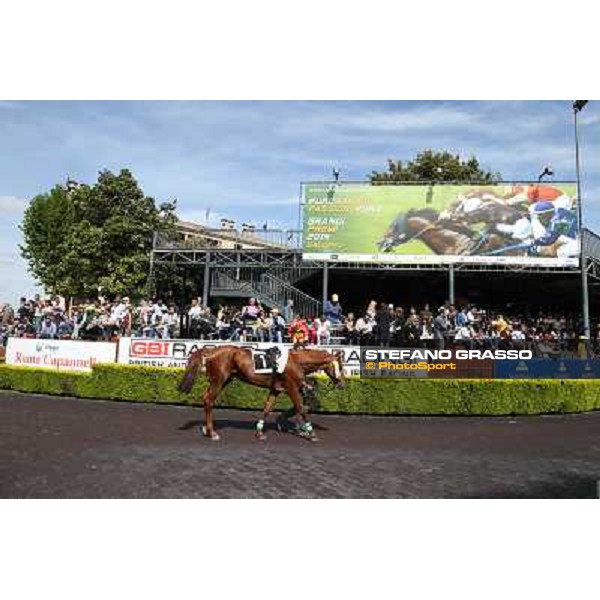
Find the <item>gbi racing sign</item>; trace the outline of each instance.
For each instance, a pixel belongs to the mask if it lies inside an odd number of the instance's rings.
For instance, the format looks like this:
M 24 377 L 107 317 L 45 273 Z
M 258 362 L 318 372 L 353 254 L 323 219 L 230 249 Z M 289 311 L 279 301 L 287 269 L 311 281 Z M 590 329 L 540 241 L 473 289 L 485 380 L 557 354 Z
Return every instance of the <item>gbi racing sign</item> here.
M 160 367 L 185 367 L 190 355 L 198 349 L 213 348 L 225 345 L 233 345 L 258 349 L 265 349 L 273 347 L 276 343 L 248 343 L 214 340 L 216 341 L 184 340 L 159 340 L 147 338 L 122 338 L 119 343 L 118 358 L 118 364 L 133 364 Z M 327 346 L 320 348 L 330 352 L 339 351 L 343 352 L 344 371 L 346 375 L 360 375 L 360 348 L 356 346 Z M 291 349 L 291 344 L 284 345 Z

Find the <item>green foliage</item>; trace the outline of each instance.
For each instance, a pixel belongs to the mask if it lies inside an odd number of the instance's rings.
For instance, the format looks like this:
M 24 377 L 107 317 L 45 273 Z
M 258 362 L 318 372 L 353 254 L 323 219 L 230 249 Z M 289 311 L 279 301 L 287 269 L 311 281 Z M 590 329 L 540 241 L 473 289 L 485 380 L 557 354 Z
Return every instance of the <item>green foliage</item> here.
M 600 380 L 375 380 L 348 378 L 346 390 L 335 389 L 323 378 L 318 378 L 317 400 L 312 408 L 314 412 L 356 414 L 437 415 L 503 415 L 583 412 L 600 408 Z M 201 405 L 206 381 L 200 376 L 190 395 L 181 393 L 176 389 L 184 370 L 120 365 L 96 365 L 91 374 L 0 365 L 0 388 L 35 393 L 66 395 L 88 398 L 146 402 Z M 261 409 L 267 394 L 266 390 L 235 381 L 219 397 L 218 406 L 247 409 Z M 277 400 L 276 409 L 291 407 L 291 401 L 283 395 Z
M 100 285 L 104 294 L 127 294 L 138 296 L 143 294 L 149 271 L 149 258 L 155 231 L 171 231 L 176 221 L 173 204 L 156 205 L 155 199 L 145 196 L 131 172 L 125 169 L 116 175 L 108 171 L 101 171 L 95 186 L 82 185 L 70 192 L 59 185 L 48 193 L 36 196 L 27 208 L 21 228 L 24 235 L 24 243 L 21 247 L 22 256 L 27 259 L 31 272 L 49 291 L 67 296 L 95 297 Z
M 30 271 L 34 277 L 48 288 L 58 293 L 65 293 L 70 286 L 72 275 L 66 270 L 67 266 L 64 259 L 67 248 L 74 217 L 73 205 L 67 194 L 66 190 L 58 186 L 48 193 L 34 197 L 25 212 L 21 228 L 24 234 L 25 243 L 20 248 L 23 257 L 28 261 Z
M 381 185 L 405 182 L 422 182 L 426 183 L 441 182 L 450 182 L 495 183 L 501 181 L 501 173 L 493 173 L 481 169 L 479 162 L 474 156 L 464 162 L 457 156 L 445 151 L 435 152 L 431 150 L 426 150 L 417 154 L 415 159 L 404 164 L 399 160 L 395 161 L 388 158 L 388 170 L 381 172 L 373 171 L 369 177 L 372 183 Z

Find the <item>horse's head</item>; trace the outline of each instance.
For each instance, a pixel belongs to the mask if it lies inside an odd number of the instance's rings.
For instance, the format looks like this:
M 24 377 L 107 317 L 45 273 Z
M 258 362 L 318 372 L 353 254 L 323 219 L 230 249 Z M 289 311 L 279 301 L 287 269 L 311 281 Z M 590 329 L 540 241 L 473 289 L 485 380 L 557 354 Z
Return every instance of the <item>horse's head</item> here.
M 405 213 L 399 214 L 386 231 L 383 237 L 377 244 L 380 251 L 386 252 L 390 252 L 393 247 L 406 243 L 416 236 L 422 228 L 422 224 L 423 220 L 428 221 L 425 225 L 438 219 L 438 214 L 435 210 L 427 208 L 422 209 L 411 209 Z
M 385 232 L 382 238 L 377 244 L 380 251 L 389 252 L 394 246 L 399 245 L 407 241 L 408 232 L 407 227 L 407 213 L 402 213 L 396 217 L 396 218 L 390 225 Z
M 343 351 L 337 351 L 329 355 L 328 363 L 327 363 L 324 369 L 325 372 L 334 384 L 337 389 L 344 389 L 346 386 L 343 364 Z

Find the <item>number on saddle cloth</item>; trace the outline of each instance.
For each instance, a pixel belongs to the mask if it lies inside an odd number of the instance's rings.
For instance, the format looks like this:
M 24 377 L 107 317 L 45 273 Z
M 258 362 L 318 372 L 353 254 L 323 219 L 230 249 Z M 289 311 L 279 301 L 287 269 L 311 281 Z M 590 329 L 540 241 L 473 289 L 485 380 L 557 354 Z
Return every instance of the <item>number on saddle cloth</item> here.
M 269 363 L 269 358 L 266 351 L 256 349 L 252 349 L 252 353 L 254 368 L 255 373 L 268 373 L 272 372 L 272 368 Z

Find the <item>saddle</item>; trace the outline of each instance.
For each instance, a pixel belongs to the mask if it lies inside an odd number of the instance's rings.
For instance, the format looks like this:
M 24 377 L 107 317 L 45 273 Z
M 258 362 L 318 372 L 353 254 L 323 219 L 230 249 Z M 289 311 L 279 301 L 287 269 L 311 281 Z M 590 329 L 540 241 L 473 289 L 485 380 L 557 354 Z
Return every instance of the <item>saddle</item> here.
M 255 373 L 262 373 L 260 374 L 272 373 L 277 369 L 277 357 L 279 353 L 279 349 L 275 346 L 274 347 L 265 349 L 258 349 L 252 348 L 252 354 Z

